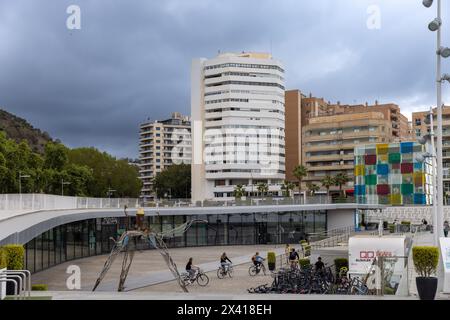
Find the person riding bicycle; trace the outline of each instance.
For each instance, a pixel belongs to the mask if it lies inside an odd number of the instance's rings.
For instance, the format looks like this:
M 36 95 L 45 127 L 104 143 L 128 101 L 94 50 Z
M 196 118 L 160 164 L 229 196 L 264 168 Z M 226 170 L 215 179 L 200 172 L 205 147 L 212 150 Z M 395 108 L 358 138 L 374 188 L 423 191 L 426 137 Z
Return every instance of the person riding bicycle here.
M 289 256 L 289 263 L 290 261 L 291 268 L 295 268 L 300 258 L 298 252 L 294 249 L 296 248 L 292 248 L 290 253 Z
M 188 262 L 185 268 L 188 273 L 191 280 L 192 282 L 195 278 L 196 272 L 200 270 L 200 268 L 194 265 L 193 264 L 193 259 L 194 258 L 190 257 Z
M 224 251 L 220 258 L 220 262 L 222 269 L 223 267 L 224 272 L 227 272 L 229 268 L 229 267 L 232 263 L 232 262 L 227 256 L 225 252 Z
M 259 272 L 259 270 L 263 264 L 263 262 L 265 259 L 259 255 L 259 252 L 256 252 L 254 256 L 252 257 L 252 261 L 257 268 L 258 270 Z
M 318 257 L 318 259 L 316 263 L 315 264 L 315 268 L 316 272 L 320 272 L 323 271 L 325 266 L 323 262 L 322 261 L 321 257 Z

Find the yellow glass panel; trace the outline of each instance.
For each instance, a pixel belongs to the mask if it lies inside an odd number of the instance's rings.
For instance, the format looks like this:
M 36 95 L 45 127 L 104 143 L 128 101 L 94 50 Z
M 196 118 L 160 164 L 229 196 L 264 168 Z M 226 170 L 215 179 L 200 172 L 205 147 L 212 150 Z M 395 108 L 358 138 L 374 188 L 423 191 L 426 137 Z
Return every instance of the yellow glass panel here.
M 355 176 L 363 176 L 365 173 L 365 166 L 363 165 L 356 165 L 354 171 Z
M 401 205 L 402 203 L 402 195 L 400 194 L 392 194 L 390 195 L 391 205 Z
M 390 145 L 386 144 L 378 144 L 377 143 L 376 148 L 377 155 L 386 154 L 388 154 L 388 146 Z

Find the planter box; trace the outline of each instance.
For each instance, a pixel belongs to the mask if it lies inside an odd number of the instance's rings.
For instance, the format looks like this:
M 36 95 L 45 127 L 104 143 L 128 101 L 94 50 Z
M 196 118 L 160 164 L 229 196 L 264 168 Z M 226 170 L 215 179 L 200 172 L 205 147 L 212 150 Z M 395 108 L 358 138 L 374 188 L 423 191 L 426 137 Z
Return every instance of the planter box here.
M 0 283 L 0 300 L 3 300 L 5 298 L 6 294 L 6 284 L 7 283 L 4 282 Z M 5 276 L 4 271 L 6 271 L 6 268 L 2 269 L 0 269 L 0 279 L 2 279 L 6 278 L 6 274 Z
M 434 300 L 437 291 L 438 279 L 434 277 L 416 277 L 416 284 L 418 293 L 421 300 Z

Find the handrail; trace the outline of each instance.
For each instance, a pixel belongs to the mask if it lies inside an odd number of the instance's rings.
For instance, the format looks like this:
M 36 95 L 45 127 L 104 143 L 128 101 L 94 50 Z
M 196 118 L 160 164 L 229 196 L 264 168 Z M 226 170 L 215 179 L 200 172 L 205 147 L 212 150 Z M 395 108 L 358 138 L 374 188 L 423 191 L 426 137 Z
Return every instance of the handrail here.
M 31 272 L 28 270 L 6 270 L 5 269 L 4 274 L 9 274 L 13 275 L 15 274 L 19 274 L 24 276 L 24 282 L 22 288 L 25 296 L 25 292 L 28 292 L 28 297 L 32 296 L 31 295 Z M 26 287 L 25 282 L 25 280 L 27 285 Z
M 14 283 L 14 296 L 17 301 L 18 298 L 17 292 L 17 288 L 18 286 L 17 281 L 16 281 L 12 279 L 4 278 L 0 278 L 0 283 L 3 282 L 10 282 Z

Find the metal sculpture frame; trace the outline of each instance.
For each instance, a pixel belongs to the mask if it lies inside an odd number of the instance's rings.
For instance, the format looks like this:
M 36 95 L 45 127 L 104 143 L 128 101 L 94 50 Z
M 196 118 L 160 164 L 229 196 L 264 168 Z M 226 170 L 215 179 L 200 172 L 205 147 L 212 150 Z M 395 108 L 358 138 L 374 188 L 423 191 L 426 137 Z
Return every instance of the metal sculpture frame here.
M 163 238 L 171 238 L 180 233 L 183 234 L 190 228 L 193 223 L 208 223 L 204 220 L 191 220 L 175 228 L 160 232 L 153 232 L 148 228 L 144 228 L 144 231 L 139 229 L 143 226 L 138 226 L 138 230 L 134 230 L 126 231 L 121 235 L 117 241 L 111 238 L 115 243 L 97 279 L 92 291 L 95 291 L 109 270 L 111 266 L 119 254 L 123 252 L 122 268 L 119 280 L 118 289 L 119 292 L 124 291 L 126 279 L 133 260 L 136 248 L 139 241 L 141 240 L 147 243 L 151 247 L 156 248 L 163 258 L 171 272 L 184 292 L 188 292 L 186 285 L 182 279 L 175 263 L 171 257 Z M 125 214 L 128 219 L 128 227 L 129 225 L 129 217 L 126 212 L 126 207 L 125 209 Z

